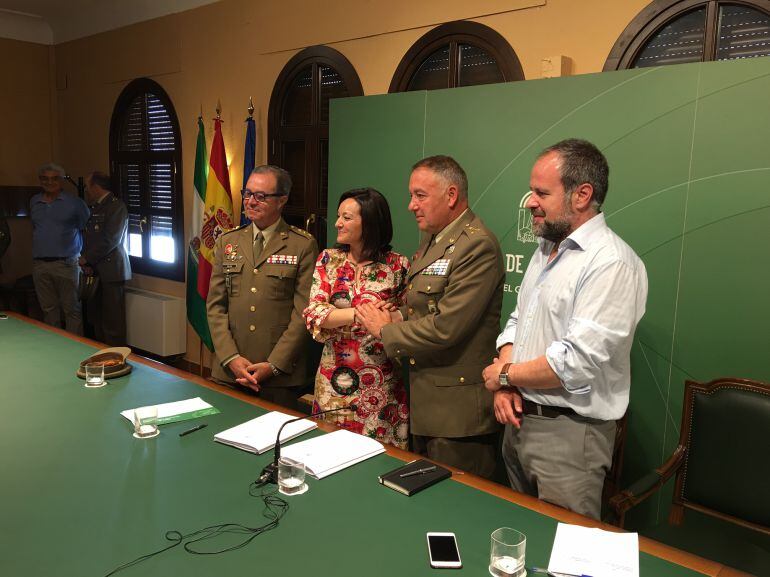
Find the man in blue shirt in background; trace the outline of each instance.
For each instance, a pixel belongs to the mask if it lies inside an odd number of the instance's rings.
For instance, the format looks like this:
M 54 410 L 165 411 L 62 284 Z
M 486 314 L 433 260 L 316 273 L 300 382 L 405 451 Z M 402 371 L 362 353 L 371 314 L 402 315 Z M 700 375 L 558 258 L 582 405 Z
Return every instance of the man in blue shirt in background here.
M 90 215 L 89 209 L 83 200 L 63 192 L 64 169 L 58 165 L 50 163 L 39 168 L 38 174 L 43 192 L 33 196 L 30 202 L 30 211 L 33 228 L 33 279 L 36 292 L 46 323 L 58 327 L 62 326 L 62 312 L 64 316 L 66 330 L 74 334 L 83 335 L 81 306 L 78 294 L 79 272 L 78 260 L 82 246 L 82 231 Z

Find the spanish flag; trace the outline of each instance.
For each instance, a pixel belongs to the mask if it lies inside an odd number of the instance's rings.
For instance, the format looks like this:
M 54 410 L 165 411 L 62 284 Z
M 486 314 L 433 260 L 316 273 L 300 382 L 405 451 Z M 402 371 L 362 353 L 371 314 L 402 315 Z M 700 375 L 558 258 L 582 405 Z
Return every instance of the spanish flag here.
M 206 187 L 203 219 L 200 237 L 200 256 L 198 270 L 198 278 L 197 291 L 204 300 L 207 298 L 214 256 L 214 248 L 215 242 L 219 235 L 234 227 L 233 212 L 230 183 L 224 144 L 221 132 L 221 120 L 217 118 L 214 122 L 214 133 L 209 160 L 209 169 Z

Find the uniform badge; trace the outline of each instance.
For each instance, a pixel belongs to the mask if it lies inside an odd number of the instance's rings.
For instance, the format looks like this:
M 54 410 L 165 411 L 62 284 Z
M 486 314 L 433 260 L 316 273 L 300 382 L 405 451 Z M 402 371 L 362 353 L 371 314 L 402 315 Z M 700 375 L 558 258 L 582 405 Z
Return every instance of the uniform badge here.
M 225 259 L 230 260 L 235 260 L 237 256 L 238 245 L 228 244 L 224 247 L 224 253 Z
M 453 253 L 455 249 L 455 245 L 451 245 L 447 250 L 447 254 L 451 254 Z
M 438 311 L 437 305 L 435 300 L 433 299 L 429 299 L 427 303 L 427 305 L 429 313 L 434 314 Z
M 422 275 L 442 276 L 446 276 L 447 274 L 450 262 L 450 259 L 440 259 L 435 261 L 423 270 Z
M 270 256 L 267 260 L 267 264 L 298 265 L 298 256 L 294 255 L 280 255 L 276 254 Z

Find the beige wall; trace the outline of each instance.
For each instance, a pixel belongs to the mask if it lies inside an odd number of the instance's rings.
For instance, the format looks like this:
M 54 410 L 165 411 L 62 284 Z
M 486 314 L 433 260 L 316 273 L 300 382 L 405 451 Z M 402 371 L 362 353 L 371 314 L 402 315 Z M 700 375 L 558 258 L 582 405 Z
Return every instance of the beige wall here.
M 44 45 L 7 39 L 0 39 L 0 60 L 2 67 L 0 78 L 0 117 L 2 121 L 2 135 L 0 139 L 0 185 L 13 186 L 31 186 L 37 183 L 36 170 L 39 165 L 52 159 L 54 136 L 52 128 L 52 119 L 54 115 L 52 93 L 55 88 L 52 77 L 53 65 L 53 48 Z
M 36 149 L 18 153 L 12 169 L 21 161 L 34 165 L 45 150 L 45 142 L 53 142 L 55 156 L 65 163 L 71 173 L 80 176 L 95 168 L 107 169 L 109 124 L 116 97 L 129 80 L 143 75 L 161 83 L 173 101 L 181 125 L 185 203 L 185 229 L 189 235 L 197 115 L 203 108 L 210 144 L 212 119 L 218 99 L 222 103 L 223 135 L 231 166 L 232 190 L 240 189 L 243 158 L 244 121 L 250 95 L 256 108 L 258 162 L 266 160 L 267 114 L 271 89 L 284 64 L 300 49 L 315 44 L 327 44 L 343 53 L 357 70 L 366 95 L 385 93 L 400 59 L 413 43 L 436 24 L 461 18 L 476 20 L 500 32 L 517 52 L 527 80 L 542 77 L 542 59 L 558 55 L 570 57 L 572 74 L 599 72 L 616 38 L 649 0 L 626 0 L 617 3 L 594 0 L 479 0 L 473 3 L 456 0 L 369 2 L 342 0 L 328 3 L 288 0 L 278 3 L 259 3 L 248 0 L 227 0 L 185 12 L 55 46 L 55 81 L 56 131 L 42 126 L 31 133 Z M 48 89 L 43 79 L 48 49 L 29 47 L 30 70 L 18 70 L 44 101 Z M 138 276 L 132 284 L 151 290 L 184 296 L 185 284 Z M 192 330 L 188 334 L 188 359 L 197 360 L 198 342 Z M 25 104 L 25 116 L 31 116 L 34 106 Z M 0 44 L 0 56 L 6 53 L 5 43 Z M 8 170 L 3 158 L 0 170 Z

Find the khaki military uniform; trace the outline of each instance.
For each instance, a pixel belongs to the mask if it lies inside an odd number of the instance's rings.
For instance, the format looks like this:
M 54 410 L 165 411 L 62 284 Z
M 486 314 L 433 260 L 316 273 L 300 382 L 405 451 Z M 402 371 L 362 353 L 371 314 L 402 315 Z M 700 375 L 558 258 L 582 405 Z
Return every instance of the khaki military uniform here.
M 388 357 L 403 357 L 410 374 L 410 399 L 411 433 L 417 436 L 455 439 L 493 434 L 500 429 L 493 412 L 493 394 L 484 388 L 482 372 L 495 356 L 495 341 L 498 333 L 504 276 L 502 255 L 497 239 L 471 211 L 467 210 L 435 244 L 423 243 L 411 265 L 405 308 L 401 310 L 406 321 L 387 325 L 382 329 L 382 338 Z M 458 456 L 455 465 L 474 472 L 475 467 Z
M 313 271 L 318 251 L 317 243 L 309 233 L 288 225 L 282 219 L 254 263 L 253 250 L 253 231 L 251 223 L 221 235 L 216 241 L 213 267 L 207 301 L 208 322 L 215 350 L 216 362 L 212 368 L 212 375 L 215 379 L 229 383 L 235 382 L 234 374 L 220 363 L 240 354 L 253 363 L 268 361 L 283 373 L 271 378 L 261 385 L 265 389 L 296 387 L 306 384 L 305 355 L 309 337 L 301 314 L 308 303 Z
M 94 328 L 96 339 L 113 346 L 126 345 L 125 281 L 131 279 L 131 269 L 129 259 L 124 247 L 128 223 L 126 204 L 110 193 L 90 208 L 91 214 L 84 231 L 82 256 L 98 277 L 99 283 L 95 295 L 86 303 L 87 318 Z

